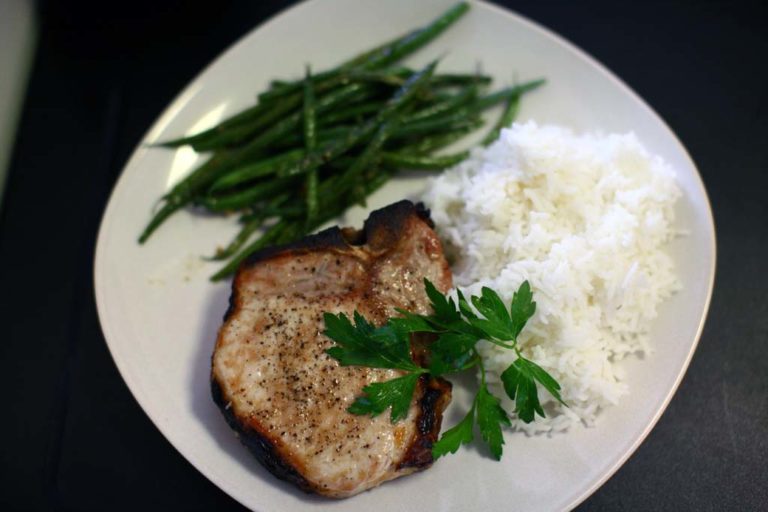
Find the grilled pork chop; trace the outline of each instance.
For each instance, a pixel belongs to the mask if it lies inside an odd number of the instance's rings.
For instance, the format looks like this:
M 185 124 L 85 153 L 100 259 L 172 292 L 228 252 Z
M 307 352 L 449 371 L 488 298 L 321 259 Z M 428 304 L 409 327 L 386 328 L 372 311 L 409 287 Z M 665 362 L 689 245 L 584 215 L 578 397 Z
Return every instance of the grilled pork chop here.
M 400 308 L 428 315 L 430 306 L 422 285 L 425 276 L 444 292 L 451 286 L 451 273 L 426 210 L 406 200 L 371 213 L 362 231 L 332 228 L 287 246 L 257 252 L 239 270 L 233 282 L 230 306 L 218 335 L 212 363 L 212 394 L 233 429 L 267 469 L 280 478 L 294 483 L 304 490 L 335 498 L 348 497 L 390 480 L 429 467 L 433 461 L 430 449 L 439 434 L 443 411 L 450 401 L 451 389 L 449 382 L 424 375 L 419 382 L 407 418 L 392 425 L 388 411 L 376 417 L 354 415 L 346 411 L 365 385 L 403 375 L 401 371 L 342 366 L 324 352 L 334 343 L 323 335 L 323 312 L 352 314 L 356 309 L 373 323 L 382 324 Z

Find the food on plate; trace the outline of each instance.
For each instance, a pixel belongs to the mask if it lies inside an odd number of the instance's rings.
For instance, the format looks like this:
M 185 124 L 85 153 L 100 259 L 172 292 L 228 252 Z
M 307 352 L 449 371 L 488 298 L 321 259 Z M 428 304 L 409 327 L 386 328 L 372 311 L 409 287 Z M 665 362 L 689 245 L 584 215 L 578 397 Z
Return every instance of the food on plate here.
M 648 328 L 661 302 L 680 287 L 664 245 L 673 237 L 674 203 L 680 194 L 670 167 L 643 147 L 634 135 L 576 134 L 565 128 L 529 122 L 502 129 L 498 141 L 472 151 L 469 158 L 431 180 L 425 197 L 455 265 L 457 288 L 451 288 L 451 272 L 427 213 L 406 200 L 372 213 L 362 233 L 334 228 L 291 245 L 265 250 L 248 259 L 235 278 L 230 309 L 220 332 L 213 362 L 214 395 L 230 423 L 272 472 L 310 491 L 343 498 L 423 467 L 473 441 L 476 429 L 493 457 L 500 460 L 504 443 L 503 426 L 531 433 L 563 431 L 579 421 L 591 425 L 600 409 L 616 402 L 627 391 L 618 361 L 630 354 L 648 350 Z M 443 410 L 450 400 L 450 384 L 442 377 L 471 369 L 481 378 L 478 390 L 463 419 L 439 436 Z
M 501 459 L 505 426 L 531 433 L 564 431 L 575 423 L 592 424 L 599 410 L 617 402 L 627 391 L 618 362 L 629 354 L 649 351 L 648 327 L 662 301 L 680 287 L 664 246 L 673 236 L 674 204 L 680 193 L 668 164 L 645 150 L 634 135 L 575 134 L 565 127 L 513 124 L 522 94 L 544 83 L 540 79 L 487 94 L 489 76 L 437 73 L 438 59 L 417 70 L 397 64 L 441 34 L 470 8 L 460 2 L 428 25 L 362 53 L 334 68 L 314 74 L 308 66 L 302 80 L 272 82 L 255 105 L 205 131 L 165 142 L 164 147 L 191 146 L 196 152 L 213 152 L 209 159 L 171 189 L 139 239 L 143 243 L 171 214 L 190 204 L 218 213 L 240 213 L 240 233 L 211 259 L 229 261 L 212 279 L 235 274 L 229 307 L 214 350 L 211 375 L 213 395 L 233 430 L 271 472 L 309 492 L 339 499 L 424 468 L 473 440 L 476 429 L 494 458 Z M 401 168 L 449 170 L 431 180 L 424 200 L 431 206 L 438 229 L 455 264 L 457 288 L 427 210 L 405 200 L 372 213 L 362 230 L 331 228 L 313 236 L 304 236 L 369 196 Z M 442 415 L 451 398 L 451 384 L 442 377 L 464 371 L 476 371 L 481 384 L 463 419 L 440 435 Z M 482 125 L 481 113 L 503 102 L 504 112 L 477 148 L 448 154 L 437 153 Z
M 432 180 L 424 197 L 453 264 L 455 283 L 474 294 L 485 286 L 495 289 L 506 302 L 522 282 L 527 280 L 536 294 L 538 307 L 518 340 L 523 356 L 534 359 L 562 385 L 562 398 L 569 406 L 564 408 L 552 394 L 543 393 L 544 408 L 548 417 L 530 424 L 513 417 L 513 427 L 530 433 L 562 431 L 577 423 L 592 424 L 598 411 L 617 402 L 628 391 L 619 362 L 630 354 L 653 351 L 648 332 L 659 307 L 681 286 L 665 246 L 674 236 L 674 205 L 680 194 L 671 167 L 660 158 L 649 153 L 633 134 L 574 133 L 569 129 L 527 122 L 502 131 L 498 141 L 486 148 L 474 149 L 470 158 Z M 484 359 L 488 382 L 498 385 L 516 354 L 489 343 L 478 346 Z
M 466 13 L 470 5 L 459 3 L 425 26 L 365 52 L 332 69 L 313 74 L 308 69 L 303 80 L 272 82 L 270 89 L 260 94 L 257 103 L 207 130 L 160 144 L 167 147 L 190 145 L 196 152 L 211 152 L 210 158 L 169 190 L 138 240 L 142 244 L 169 216 L 189 205 L 217 214 L 240 213 L 240 231 L 228 246 L 219 250 L 211 259 L 228 261 L 212 279 L 228 277 L 248 255 L 268 245 L 289 243 L 320 227 L 355 204 L 364 204 L 367 197 L 381 186 L 399 169 L 442 169 L 467 158 L 467 150 L 448 154 L 434 154 L 483 125 L 482 113 L 492 107 L 506 103 L 503 115 L 487 136 L 486 142 L 495 139 L 500 129 L 513 120 L 521 95 L 543 84 L 541 79 L 486 93 L 491 78 L 480 74 L 437 73 L 437 60 L 417 70 L 397 65 L 400 61 L 429 43 Z
M 393 424 L 388 416 L 358 416 L 346 412 L 364 386 L 403 375 L 401 370 L 342 366 L 325 352 L 334 345 L 323 333 L 323 312 L 351 315 L 356 310 L 379 326 L 400 309 L 419 314 L 430 314 L 429 300 L 421 283 L 426 277 L 442 293 L 451 288 L 451 272 L 426 210 L 408 201 L 402 201 L 371 213 L 362 230 L 331 228 L 288 245 L 266 249 L 256 253 L 241 265 L 233 281 L 229 308 L 219 332 L 212 361 L 212 387 L 214 399 L 241 440 L 272 473 L 308 491 L 335 498 L 353 495 L 383 482 L 429 467 L 433 461 L 431 448 L 439 433 L 443 412 L 451 397 L 451 385 L 443 379 L 420 374 L 415 381 L 415 390 L 401 421 Z
M 434 459 L 456 451 L 473 440 L 475 424 L 494 458 L 501 459 L 503 441 L 502 426 L 510 426 L 509 414 L 487 386 L 484 365 L 477 348 L 481 340 L 513 352 L 513 359 L 501 375 L 505 393 L 515 401 L 515 412 L 522 421 L 532 422 L 536 415 L 545 416 L 538 397 L 537 383 L 564 405 L 559 392 L 561 387 L 544 369 L 521 355 L 517 340 L 529 318 L 535 313 L 536 305 L 528 282 L 523 282 L 513 296 L 509 308 L 494 291 L 483 287 L 481 296 L 471 296 L 468 301 L 460 290 L 456 290 L 457 300 L 445 296 L 425 277 L 425 291 L 430 300 L 432 313 L 426 315 L 398 309 L 399 317 L 391 317 L 384 326 L 374 327 L 356 310 L 353 324 L 345 314 L 325 314 L 325 334 L 337 344 L 326 352 L 344 365 L 355 365 L 373 368 L 397 368 L 407 373 L 391 380 L 370 384 L 348 409 L 349 413 L 378 415 L 390 408 L 393 424 L 404 416 L 414 391 L 413 386 L 417 379 L 426 374 L 436 377 L 477 368 L 481 377 L 480 387 L 464 418 L 458 424 L 446 431 L 431 448 Z M 414 344 L 411 340 L 432 334 L 430 343 L 417 345 L 422 356 L 415 362 L 410 356 Z

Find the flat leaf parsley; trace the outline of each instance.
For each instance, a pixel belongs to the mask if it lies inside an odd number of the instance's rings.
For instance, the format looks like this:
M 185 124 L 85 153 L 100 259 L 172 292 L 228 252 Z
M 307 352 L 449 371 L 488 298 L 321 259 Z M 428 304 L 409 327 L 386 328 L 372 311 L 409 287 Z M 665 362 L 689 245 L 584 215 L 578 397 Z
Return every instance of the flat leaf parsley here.
M 483 363 L 476 346 L 481 339 L 516 352 L 517 358 L 501 375 L 504 391 L 515 403 L 515 414 L 525 422 L 533 422 L 536 414 L 545 417 L 538 395 L 538 383 L 563 405 L 558 382 L 538 365 L 522 356 L 517 343 L 517 338 L 537 309 L 529 283 L 525 280 L 514 294 L 509 309 L 496 292 L 486 287 L 482 288 L 480 296 L 470 296 L 469 302 L 459 290 L 456 300 L 441 293 L 429 280 L 424 279 L 425 289 L 433 311 L 432 315 L 421 315 L 398 309 L 402 317 L 391 318 L 382 326 L 374 326 L 356 311 L 352 322 L 346 315 L 326 313 L 324 334 L 336 343 L 326 352 L 342 365 L 401 370 L 403 375 L 393 379 L 368 385 L 347 410 L 352 414 L 376 416 L 389 409 L 392 423 L 406 418 L 419 377 L 425 374 L 439 376 L 464 371 L 476 367 L 480 369 L 481 383 L 469 411 L 460 422 L 445 432 L 432 448 L 433 458 L 456 452 L 462 445 L 473 441 L 475 424 L 494 458 L 501 459 L 503 441 L 502 426 L 510 426 L 510 420 L 500 401 L 488 388 Z M 411 358 L 411 333 L 431 332 L 437 338 L 426 346 L 425 366 L 419 364 Z

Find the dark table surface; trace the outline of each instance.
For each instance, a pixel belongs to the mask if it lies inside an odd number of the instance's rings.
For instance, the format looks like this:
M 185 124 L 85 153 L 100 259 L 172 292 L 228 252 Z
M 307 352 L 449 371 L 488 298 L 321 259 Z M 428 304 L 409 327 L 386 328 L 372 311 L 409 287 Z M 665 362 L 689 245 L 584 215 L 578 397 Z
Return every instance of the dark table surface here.
M 228 45 L 291 2 L 124 2 L 120 6 L 105 2 L 52 1 L 39 3 L 40 39 L 0 214 L 0 262 L 3 386 L 6 391 L 0 428 L 0 499 L 1 509 L 124 510 L 197 509 L 239 509 L 239 505 L 202 476 L 163 438 L 133 399 L 110 358 L 97 318 L 91 273 L 97 225 L 113 184 L 140 137 L 178 91 Z M 761 2 L 616 2 L 612 0 L 501 2 L 563 35 L 613 70 L 658 111 L 687 147 L 701 171 L 713 204 L 718 234 L 717 281 L 711 309 L 698 350 L 676 396 L 652 433 L 622 469 L 580 507 L 585 510 L 755 510 L 768 508 L 768 272 L 768 114 L 766 108 L 768 47 L 767 10 Z

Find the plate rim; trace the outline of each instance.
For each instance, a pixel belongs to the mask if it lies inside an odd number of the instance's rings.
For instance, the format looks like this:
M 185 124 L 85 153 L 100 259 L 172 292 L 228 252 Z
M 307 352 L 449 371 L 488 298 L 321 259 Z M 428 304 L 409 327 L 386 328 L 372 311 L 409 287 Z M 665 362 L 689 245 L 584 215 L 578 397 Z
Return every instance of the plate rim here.
M 118 190 L 127 178 L 126 172 L 147 150 L 146 141 L 155 139 L 175 117 L 202 84 L 205 75 L 221 61 L 226 59 L 248 40 L 255 33 L 275 23 L 285 15 L 305 8 L 308 4 L 322 2 L 326 0 L 303 0 L 276 12 L 249 30 L 229 45 L 199 71 L 168 104 L 142 136 L 130 156 L 125 162 L 111 191 L 100 221 L 94 254 L 93 283 L 99 322 L 110 355 L 121 377 L 146 416 L 162 435 L 185 460 L 217 487 L 246 508 L 250 508 L 245 497 L 221 479 L 215 471 L 210 471 L 208 464 L 188 458 L 169 434 L 160 418 L 149 414 L 146 398 L 111 344 L 110 339 L 116 336 L 106 323 L 106 308 L 101 276 L 103 272 L 106 233 L 115 203 L 114 198 Z M 675 380 L 654 414 L 641 433 L 607 470 L 588 487 L 577 493 L 566 505 L 565 510 L 572 510 L 583 502 L 610 479 L 638 449 L 656 425 L 676 393 L 689 367 L 702 335 L 711 304 L 715 280 L 717 257 L 716 231 L 711 202 L 698 167 L 684 145 L 662 117 L 638 94 L 611 70 L 578 46 L 556 32 L 516 11 L 484 0 L 466 0 L 472 5 L 491 10 L 497 15 L 513 20 L 567 50 L 576 58 L 581 60 L 597 71 L 649 113 L 660 125 L 695 171 L 694 183 L 706 210 L 706 236 L 712 258 L 707 274 L 707 291 L 693 341 Z

